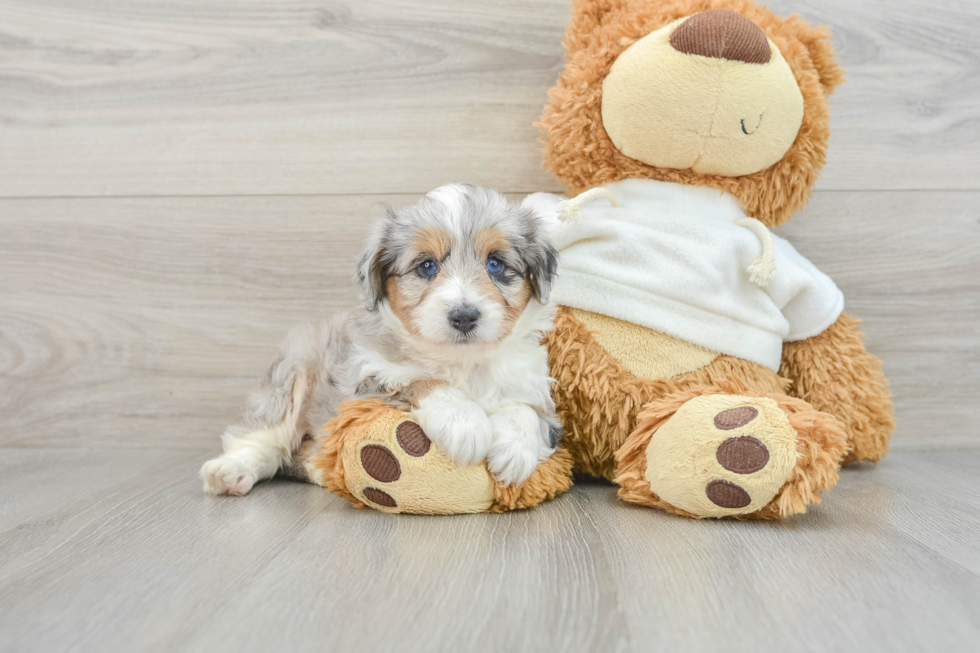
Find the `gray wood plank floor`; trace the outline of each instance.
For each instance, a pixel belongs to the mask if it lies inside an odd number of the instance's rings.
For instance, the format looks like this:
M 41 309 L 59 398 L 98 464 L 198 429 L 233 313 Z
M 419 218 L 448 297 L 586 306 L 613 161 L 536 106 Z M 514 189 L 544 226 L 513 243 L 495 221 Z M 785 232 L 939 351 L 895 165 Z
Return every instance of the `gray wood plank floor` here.
M 535 510 L 510 514 L 445 517 L 394 516 L 356 509 L 317 487 L 281 481 L 262 484 L 246 498 L 214 498 L 201 493 L 193 472 L 205 451 L 60 449 L 56 450 L 7 450 L 0 462 L 0 489 L 5 500 L 0 525 L 0 651 L 260 651 L 301 650 L 354 651 L 890 651 L 971 650 L 980 635 L 980 527 L 976 480 L 980 449 L 946 450 L 893 456 L 881 466 L 849 469 L 825 503 L 804 517 L 782 523 L 695 522 L 615 501 L 614 487 L 586 484 Z
M 402 204 L 448 180 L 483 184 L 514 195 L 561 188 L 541 167 L 534 122 L 562 65 L 561 34 L 570 12 L 569 0 L 168 0 L 0 0 L 0 651 L 649 651 L 973 651 L 980 636 L 980 430 L 976 417 L 980 392 L 980 75 L 977 58 L 980 6 L 972 0 L 773 0 L 770 7 L 830 25 L 850 81 L 831 98 L 833 136 L 828 164 L 811 206 L 779 231 L 839 283 L 892 381 L 899 423 L 891 454 L 879 467 L 849 468 L 824 504 L 803 517 L 778 524 L 694 523 L 618 502 L 611 486 L 581 485 L 549 505 L 517 514 L 426 518 L 357 511 L 316 487 L 272 481 L 241 500 L 207 497 L 195 476 L 289 326 L 345 308 L 353 299 L 347 276 L 369 224 L 386 204 Z

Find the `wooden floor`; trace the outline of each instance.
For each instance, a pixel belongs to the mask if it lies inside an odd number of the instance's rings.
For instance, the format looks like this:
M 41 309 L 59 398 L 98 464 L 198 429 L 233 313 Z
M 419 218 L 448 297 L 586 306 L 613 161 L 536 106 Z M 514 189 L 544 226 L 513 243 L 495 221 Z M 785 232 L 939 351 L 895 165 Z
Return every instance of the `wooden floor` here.
M 849 470 L 824 506 L 803 517 L 782 523 L 695 522 L 615 501 L 614 487 L 581 484 L 555 501 L 523 513 L 442 517 L 398 516 L 358 510 L 317 487 L 282 481 L 260 485 L 248 497 L 218 499 L 201 494 L 194 469 L 205 453 L 186 449 L 8 449 L 0 461 L 3 512 L 0 519 L 0 651 L 561 651 L 973 651 L 980 636 L 980 528 L 980 498 L 976 492 L 980 449 L 950 450 L 898 455 L 881 466 Z
M 400 205 L 449 180 L 484 184 L 515 195 L 562 188 L 541 167 L 534 121 L 562 65 L 561 34 L 570 12 L 568 0 L 140 0 L 0 0 L 0 652 L 15 651 L 648 651 L 871 651 L 976 650 L 980 635 L 980 281 L 980 6 L 973 0 L 839 0 L 775 0 L 769 7 L 831 25 L 850 81 L 833 95 L 831 155 L 810 207 L 778 231 L 838 282 L 893 383 L 898 423 L 891 455 L 879 466 L 847 470 L 824 504 L 805 516 L 778 524 L 697 523 L 617 502 L 609 486 L 581 485 L 553 503 L 525 513 L 444 518 L 399 517 L 356 511 L 315 487 L 275 481 L 238 500 L 204 496 L 195 475 L 291 324 L 323 317 L 353 301 L 348 276 L 370 222 L 387 204 Z

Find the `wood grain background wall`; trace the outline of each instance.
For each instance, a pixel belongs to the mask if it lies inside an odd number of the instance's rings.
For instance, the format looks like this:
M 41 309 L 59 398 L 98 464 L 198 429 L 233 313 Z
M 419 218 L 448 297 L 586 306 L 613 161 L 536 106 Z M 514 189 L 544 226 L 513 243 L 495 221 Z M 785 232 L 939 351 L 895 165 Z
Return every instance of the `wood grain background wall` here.
M 446 181 L 468 181 L 516 194 L 561 188 L 541 167 L 534 122 L 562 65 L 561 35 L 571 9 L 567 0 L 394 1 L 194 0 L 0 0 L 0 447 L 217 447 L 216 434 L 238 414 L 245 393 L 272 357 L 288 326 L 342 309 L 354 298 L 346 279 L 368 225 L 385 204 L 400 205 Z M 780 230 L 846 291 L 849 312 L 865 319 L 869 347 L 883 359 L 897 398 L 899 448 L 980 444 L 976 415 L 980 380 L 980 19 L 972 1 L 777 0 L 770 7 L 831 25 L 850 81 L 832 97 L 833 131 L 830 160 L 810 207 Z

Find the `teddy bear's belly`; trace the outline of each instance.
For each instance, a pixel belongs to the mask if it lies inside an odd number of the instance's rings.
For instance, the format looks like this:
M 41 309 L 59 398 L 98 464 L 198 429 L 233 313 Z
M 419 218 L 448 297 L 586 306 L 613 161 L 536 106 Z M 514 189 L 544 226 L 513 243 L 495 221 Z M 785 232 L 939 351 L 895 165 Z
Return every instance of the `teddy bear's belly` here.
M 593 312 L 572 308 L 571 314 L 591 331 L 596 342 L 637 377 L 652 380 L 668 378 L 700 369 L 715 360 L 719 354 L 654 330 Z

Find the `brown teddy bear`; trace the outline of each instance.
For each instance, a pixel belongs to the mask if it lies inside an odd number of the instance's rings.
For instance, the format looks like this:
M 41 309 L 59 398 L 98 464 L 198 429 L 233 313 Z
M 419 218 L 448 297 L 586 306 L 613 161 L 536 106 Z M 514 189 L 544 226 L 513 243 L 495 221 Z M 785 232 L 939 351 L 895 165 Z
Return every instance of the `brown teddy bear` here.
M 325 428 L 323 443 L 309 470 L 318 481 L 359 505 L 394 512 L 444 513 L 506 510 L 532 506 L 569 488 L 572 470 L 615 481 L 621 498 L 691 517 L 778 518 L 801 512 L 836 482 L 842 463 L 880 460 L 894 425 L 887 383 L 877 359 L 865 350 L 856 320 L 843 313 L 843 297 L 832 281 L 769 229 L 788 219 L 807 202 L 825 158 L 829 134 L 827 96 L 844 79 L 825 28 L 813 28 L 798 17 L 783 18 L 748 0 L 577 0 L 565 39 L 566 64 L 539 124 L 545 133 L 545 162 L 575 199 L 536 193 L 524 202 L 553 220 L 554 238 L 562 256 L 554 298 L 560 306 L 548 344 L 555 399 L 565 428 L 560 449 L 520 487 L 503 488 L 480 466 L 458 469 L 439 453 L 408 415 L 378 402 L 349 402 Z M 383 466 L 374 460 L 384 450 Z

